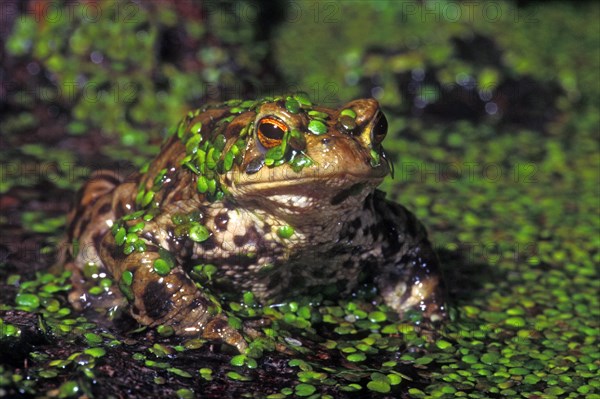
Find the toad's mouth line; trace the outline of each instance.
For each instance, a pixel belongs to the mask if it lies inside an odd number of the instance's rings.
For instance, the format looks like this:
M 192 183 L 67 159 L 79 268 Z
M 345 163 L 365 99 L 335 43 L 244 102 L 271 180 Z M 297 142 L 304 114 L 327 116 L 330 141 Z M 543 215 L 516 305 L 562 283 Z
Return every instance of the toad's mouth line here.
M 345 173 L 333 176 L 306 177 L 287 179 L 273 180 L 258 182 L 247 181 L 245 182 L 236 182 L 235 185 L 238 189 L 251 191 L 256 193 L 271 192 L 279 193 L 280 192 L 290 192 L 290 190 L 298 189 L 302 191 L 306 194 L 313 191 L 317 195 L 323 195 L 325 191 L 334 190 L 336 191 L 359 183 L 363 183 L 368 186 L 372 185 L 374 187 L 378 185 L 384 179 L 385 175 L 368 177 L 363 175 L 358 175 Z

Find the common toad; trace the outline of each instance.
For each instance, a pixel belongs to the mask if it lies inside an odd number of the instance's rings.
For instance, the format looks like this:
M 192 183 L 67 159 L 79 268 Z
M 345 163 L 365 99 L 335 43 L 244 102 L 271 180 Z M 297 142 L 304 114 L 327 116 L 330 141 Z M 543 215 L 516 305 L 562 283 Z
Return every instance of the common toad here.
M 146 170 L 125 180 L 107 172 L 97 172 L 79 192 L 76 206 L 69 215 L 68 238 L 79 250 L 71 249 L 66 267 L 73 272 L 74 289 L 69 300 L 81 309 L 89 298 L 86 282 L 91 274 L 112 276 L 118 285 L 109 304 L 127 301 L 131 315 L 141 324 L 150 326 L 169 325 L 178 334 L 221 340 L 243 351 L 247 344 L 239 331 L 231 327 L 213 294 L 222 290 L 251 291 L 262 304 L 333 285 L 342 296 L 366 279 L 374 282 L 383 301 L 400 315 L 409 309 L 417 309 L 432 321 L 445 317 L 438 263 L 423 227 L 405 207 L 386 200 L 376 188 L 391 169 L 382 146 L 387 131 L 387 120 L 374 99 L 358 99 L 336 109 L 314 106 L 303 94 L 252 101 L 231 101 L 190 112 L 166 141 Z M 210 277 L 210 290 L 197 282 L 202 275 Z

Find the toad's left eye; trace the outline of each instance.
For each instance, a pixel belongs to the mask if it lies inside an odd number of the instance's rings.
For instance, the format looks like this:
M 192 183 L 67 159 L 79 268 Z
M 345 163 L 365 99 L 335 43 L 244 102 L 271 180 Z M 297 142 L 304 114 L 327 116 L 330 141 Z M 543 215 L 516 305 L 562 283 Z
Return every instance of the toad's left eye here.
M 387 133 L 388 125 L 387 119 L 383 113 L 379 112 L 377 116 L 377 119 L 374 124 L 371 135 L 371 140 L 373 144 L 380 144 L 384 139 Z
M 288 130 L 288 128 L 284 123 L 279 120 L 272 117 L 265 117 L 259 121 L 257 131 L 257 137 L 262 146 L 267 149 L 275 147 L 281 143 L 285 134 Z

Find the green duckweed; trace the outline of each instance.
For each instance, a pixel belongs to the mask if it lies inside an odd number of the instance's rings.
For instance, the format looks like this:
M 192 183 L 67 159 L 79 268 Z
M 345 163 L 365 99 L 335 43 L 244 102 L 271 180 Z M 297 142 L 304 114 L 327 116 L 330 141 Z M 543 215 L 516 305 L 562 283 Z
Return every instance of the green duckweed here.
M 322 121 L 313 119 L 309 122 L 308 126 L 308 130 L 314 134 L 317 135 L 321 135 L 326 133 L 327 131 L 327 126 Z

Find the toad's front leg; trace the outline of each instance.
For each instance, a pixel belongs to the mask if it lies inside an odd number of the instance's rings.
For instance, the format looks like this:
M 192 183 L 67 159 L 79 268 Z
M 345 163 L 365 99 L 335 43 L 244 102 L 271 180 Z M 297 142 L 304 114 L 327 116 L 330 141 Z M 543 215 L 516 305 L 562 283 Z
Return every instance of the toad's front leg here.
M 377 205 L 382 209 L 383 220 L 388 236 L 383 250 L 385 259 L 377 274 L 375 281 L 386 304 L 392 308 L 401 315 L 410 310 L 418 310 L 430 321 L 444 320 L 447 316 L 445 302 L 444 283 L 441 276 L 438 258 L 428 240 L 425 229 L 411 212 L 399 205 L 385 201 Z
M 177 335 L 198 335 L 206 339 L 219 340 L 236 347 L 242 354 L 246 349 L 247 344 L 240 332 L 229 325 L 227 317 L 220 312 L 219 306 L 212 301 L 209 296 L 198 288 L 183 269 L 181 265 L 173 264 L 169 271 L 158 273 L 154 262 L 161 258 L 160 247 L 153 243 L 144 240 L 146 248 L 143 252 L 133 252 L 128 255 L 123 254 L 123 247 L 118 246 L 113 235 L 109 233 L 104 237 L 101 253 L 101 257 L 130 304 L 130 313 L 139 323 L 153 327 L 164 325 L 172 326 Z M 161 250 L 164 256 L 166 250 Z
M 428 319 L 432 321 L 438 321 L 446 318 L 443 284 L 439 271 L 438 261 L 429 243 L 424 241 L 397 260 L 394 265 L 394 269 L 390 268 L 376 278 L 379 290 L 386 304 L 401 314 L 409 310 L 418 310 Z

